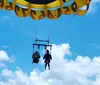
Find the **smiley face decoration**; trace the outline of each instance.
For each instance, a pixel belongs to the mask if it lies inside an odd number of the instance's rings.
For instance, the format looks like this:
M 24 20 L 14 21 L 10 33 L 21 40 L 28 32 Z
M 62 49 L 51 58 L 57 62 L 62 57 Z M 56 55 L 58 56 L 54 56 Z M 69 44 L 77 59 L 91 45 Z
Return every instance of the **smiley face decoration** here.
M 90 2 L 92 0 L 0 0 L 0 10 L 4 9 L 9 10 L 14 10 L 17 16 L 22 17 L 30 16 L 32 18 L 36 20 L 39 20 L 44 18 L 47 17 L 53 20 L 54 20 L 60 17 L 62 13 L 63 14 L 67 15 L 70 14 L 68 15 L 72 14 L 83 15 L 88 11 Z M 71 5 L 64 6 L 70 1 L 71 1 L 73 2 L 69 4 Z

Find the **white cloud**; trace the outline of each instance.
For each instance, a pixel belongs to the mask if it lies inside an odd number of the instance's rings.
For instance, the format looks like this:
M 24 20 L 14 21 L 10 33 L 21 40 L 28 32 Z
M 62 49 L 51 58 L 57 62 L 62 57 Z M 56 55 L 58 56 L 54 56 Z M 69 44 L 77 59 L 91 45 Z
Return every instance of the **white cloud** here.
M 51 51 L 53 58 L 53 59 L 51 63 L 51 70 L 48 70 L 40 72 L 39 69 L 34 69 L 31 73 L 30 71 L 30 75 L 29 75 L 21 70 L 21 68 L 17 67 L 17 70 L 13 71 L 8 69 L 7 68 L 2 70 L 0 74 L 1 76 L 1 78 L 0 85 L 100 85 L 100 64 L 99 64 L 93 61 L 95 61 L 100 62 L 100 58 L 98 55 L 98 57 L 96 56 L 92 59 L 91 59 L 87 56 L 77 56 L 75 60 L 70 60 L 64 59 L 64 57 L 66 54 L 69 55 L 71 54 L 70 49 L 69 51 L 70 47 L 69 44 L 62 44 L 60 45 L 53 45 L 52 52 Z M 7 78 L 7 80 L 5 81 L 3 81 L 3 78 Z M 94 80 L 92 79 L 95 78 Z
M 6 52 L 2 50 L 0 50 L 0 61 L 9 61 L 9 58 Z
M 9 60 L 11 63 L 15 61 L 15 57 L 16 56 L 12 55 Z
M 0 50 L 0 61 L 5 61 L 14 62 L 15 60 L 15 56 L 13 55 L 9 57 L 7 53 L 3 50 Z
M 2 70 L 1 75 L 1 76 L 10 77 L 8 78 L 13 78 L 13 76 L 14 76 L 12 71 L 11 71 L 6 68 L 7 69 Z
M 11 63 L 15 61 L 15 56 L 13 54 L 10 58 L 8 55 L 4 50 L 0 50 L 0 67 L 6 67 L 6 66 L 4 62 L 11 62 Z
M 0 62 L 0 68 L 5 67 L 7 66 L 2 62 Z

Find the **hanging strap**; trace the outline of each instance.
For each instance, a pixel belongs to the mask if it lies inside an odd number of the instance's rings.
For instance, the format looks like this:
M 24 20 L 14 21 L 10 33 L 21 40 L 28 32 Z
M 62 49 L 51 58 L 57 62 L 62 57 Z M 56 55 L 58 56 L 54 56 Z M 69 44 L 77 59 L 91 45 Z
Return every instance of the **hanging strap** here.
M 40 49 L 40 45 L 38 45 L 38 49 Z

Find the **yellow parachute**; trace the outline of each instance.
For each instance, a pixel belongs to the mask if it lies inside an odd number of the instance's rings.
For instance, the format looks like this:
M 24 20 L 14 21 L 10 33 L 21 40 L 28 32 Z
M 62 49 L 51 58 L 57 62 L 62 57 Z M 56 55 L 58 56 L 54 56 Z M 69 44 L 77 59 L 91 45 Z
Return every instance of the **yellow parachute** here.
M 88 10 L 89 6 L 91 0 L 73 0 L 73 1 L 70 5 L 66 6 L 64 5 L 68 2 L 70 1 L 68 0 L 11 0 L 13 1 L 5 0 L 0 0 L 0 9 L 13 10 L 14 10 L 17 15 L 17 16 L 22 17 L 30 16 L 31 17 L 36 20 L 39 20 L 44 18 L 47 17 L 53 20 L 54 20 L 60 17 L 62 13 L 63 14 L 67 14 L 65 15 L 72 14 L 76 14 L 81 15 L 85 14 Z M 80 9 L 84 7 L 85 7 L 87 8 L 83 10 L 84 9 Z

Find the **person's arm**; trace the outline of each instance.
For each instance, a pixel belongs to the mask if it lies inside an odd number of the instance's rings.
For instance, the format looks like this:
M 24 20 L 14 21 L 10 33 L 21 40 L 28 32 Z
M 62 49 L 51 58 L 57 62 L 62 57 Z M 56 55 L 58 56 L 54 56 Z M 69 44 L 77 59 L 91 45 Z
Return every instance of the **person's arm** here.
M 52 56 L 50 54 L 51 59 L 52 61 Z
M 39 57 L 40 59 L 40 54 Z
M 40 54 L 38 52 L 38 58 L 40 58 Z
M 45 54 L 43 58 L 44 60 L 45 58 Z

